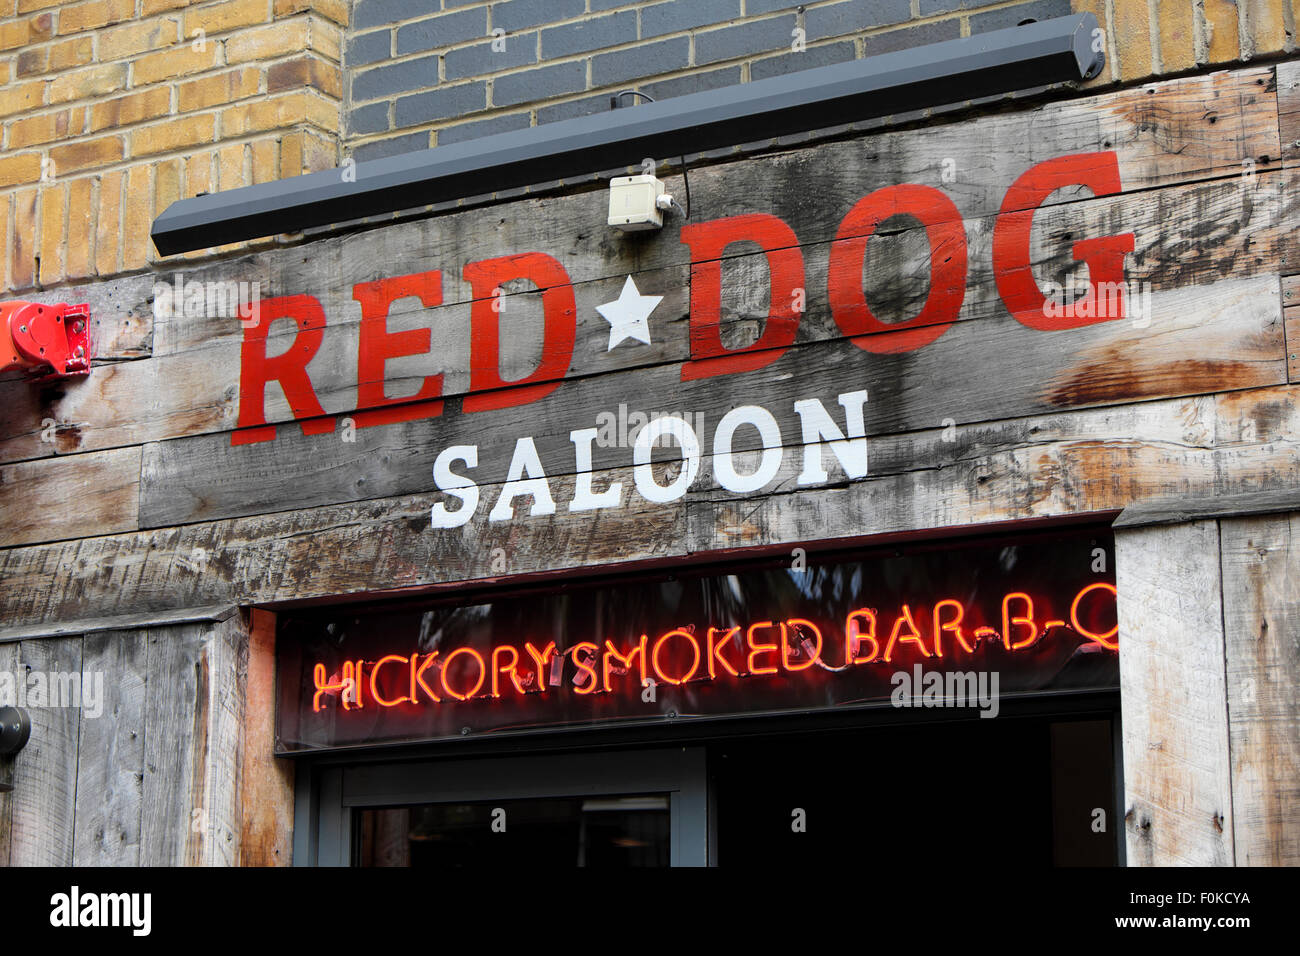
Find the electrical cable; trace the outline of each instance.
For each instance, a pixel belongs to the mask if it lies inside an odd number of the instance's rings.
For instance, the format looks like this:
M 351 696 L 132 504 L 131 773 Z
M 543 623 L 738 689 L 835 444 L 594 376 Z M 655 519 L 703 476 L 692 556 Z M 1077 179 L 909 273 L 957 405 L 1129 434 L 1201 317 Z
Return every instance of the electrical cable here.
M 683 211 L 684 218 L 690 220 L 690 195 L 688 169 L 683 154 L 680 158 L 683 177 L 686 204 L 683 206 L 674 200 L 674 204 Z M 630 95 L 638 96 L 649 102 L 657 102 L 653 97 L 638 90 L 632 89 L 627 89 L 618 92 L 611 97 L 611 108 L 615 109 L 619 108 L 619 101 L 622 97 Z

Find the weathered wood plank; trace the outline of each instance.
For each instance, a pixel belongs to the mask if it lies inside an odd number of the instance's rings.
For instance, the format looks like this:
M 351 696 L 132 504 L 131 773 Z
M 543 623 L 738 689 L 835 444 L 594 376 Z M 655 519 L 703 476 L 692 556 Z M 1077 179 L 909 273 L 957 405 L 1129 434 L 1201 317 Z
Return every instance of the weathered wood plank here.
M 1279 63 L 1276 68 L 1277 98 L 1279 117 L 1280 140 L 1284 165 L 1291 167 L 1300 166 L 1300 62 L 1293 60 Z
M 1217 521 L 1126 530 L 1115 535 L 1119 626 L 1127 855 L 1130 865 L 1227 865 L 1233 862 L 1233 824 L 1223 662 L 1224 646 Z
M 249 635 L 247 679 L 245 693 L 240 797 L 242 822 L 239 841 L 240 851 L 239 863 L 243 866 L 289 866 L 292 862 L 292 839 L 294 823 L 294 762 L 274 756 L 275 720 L 275 666 L 276 616 L 270 612 L 254 608 L 251 613 L 252 624 Z
M 203 621 L 214 622 L 225 621 L 240 611 L 237 607 L 228 604 L 187 608 L 181 607 L 162 610 L 105 617 L 94 617 L 60 621 L 52 621 L 17 627 L 0 627 L 0 644 L 40 637 L 51 637 L 93 633 L 103 631 L 129 630 Z
M 1200 499 L 1178 498 L 1146 500 L 1127 507 L 1113 523 L 1114 529 L 1133 528 L 1161 524 L 1175 524 L 1211 518 L 1239 517 L 1300 511 L 1300 488 L 1286 487 L 1273 490 L 1237 495 L 1208 497 Z
M 71 675 L 80 675 L 82 668 L 82 638 L 74 637 L 22 642 L 20 649 L 19 677 L 27 684 L 27 708 L 32 723 L 31 739 L 15 761 L 16 788 L 12 794 L 11 866 L 69 866 L 73 864 L 77 767 L 79 748 L 79 698 L 71 693 Z M 34 695 L 43 683 L 45 705 L 38 704 Z
M 76 830 L 72 863 L 79 866 L 136 866 L 140 859 L 145 737 L 145 708 L 147 668 L 147 633 L 139 631 L 104 631 L 84 637 L 83 686 L 98 689 L 97 701 L 88 697 L 81 713 L 76 795 Z
M 103 369 L 84 381 L 34 388 L 25 383 L 0 384 L 0 460 L 17 460 L 231 429 L 237 423 L 241 338 L 238 319 L 196 321 L 183 350 L 162 352 L 150 362 Z M 1300 207 L 1282 215 L 1279 178 L 1272 173 L 1229 181 L 1052 205 L 1036 216 L 1031 255 L 1039 281 L 1083 280 L 1087 271 L 1071 258 L 1072 243 L 1080 236 L 1135 232 L 1137 249 L 1129 258 L 1128 279 L 1157 291 L 1209 283 L 1234 274 L 1269 272 L 1277 255 L 1279 230 L 1300 219 Z M 320 297 L 328 323 L 322 345 L 309 366 L 314 392 L 327 414 L 349 413 L 357 405 L 357 332 L 361 309 L 341 275 L 370 280 L 375 262 L 386 263 L 393 273 L 443 267 L 444 301 L 460 303 L 426 310 L 412 297 L 393 304 L 391 328 L 431 328 L 430 352 L 390 361 L 384 392 L 391 397 L 414 396 L 428 375 L 443 373 L 443 396 L 463 395 L 469 388 L 469 285 L 459 275 L 459 266 L 412 259 L 429 255 L 426 243 L 394 244 L 384 233 L 379 250 L 350 250 L 346 261 L 331 262 L 326 252 L 314 249 L 296 275 L 279 279 L 281 290 L 297 293 L 308 290 Z M 675 240 L 681 223 L 675 221 L 659 236 L 619 256 L 604 239 L 561 257 L 571 274 L 592 276 L 573 285 L 578 314 L 577 347 L 565 369 L 571 377 L 684 360 L 688 357 L 686 247 Z M 930 256 L 923 230 L 911 220 L 908 228 L 878 235 L 870 246 L 867 297 L 885 322 L 918 314 L 930 291 Z M 724 276 L 724 340 L 752 341 L 767 314 L 767 260 L 744 244 L 733 247 Z M 522 378 L 537 368 L 541 354 L 540 296 L 521 283 L 507 283 L 503 302 L 502 373 L 507 380 Z M 831 207 L 836 220 L 851 201 L 823 206 L 798 236 L 803 246 L 808 304 L 801 323 L 801 342 L 842 337 L 831 316 L 825 290 L 830 237 L 807 241 Z M 961 206 L 966 221 L 970 270 L 960 321 L 1006 316 L 992 270 L 993 218 L 972 216 Z M 653 345 L 608 349 L 609 327 L 594 308 L 616 298 L 627 275 L 634 273 L 642 293 L 665 296 L 652 320 Z M 278 385 L 267 388 L 267 421 L 286 422 L 295 416 Z M 298 330 L 285 318 L 276 323 L 267 354 L 286 352 Z M 843 170 L 820 159 L 806 171 L 811 180 L 839 180 Z M 675 259 L 675 263 L 645 260 L 652 248 Z M 501 242 L 494 229 L 460 237 L 471 243 L 479 235 Z M 220 280 L 237 274 L 238 265 L 225 264 Z M 56 423 L 53 447 L 45 440 L 48 422 Z M 522 248 L 495 248 L 497 255 L 528 250 Z M 804 203 L 799 214 L 807 221 L 812 207 Z
M 788 441 L 801 430 L 793 402 L 816 398 L 832 409 L 839 393 L 867 387 L 870 395 L 864 414 L 867 435 L 917 430 L 949 420 L 959 424 L 997 420 L 1055 409 L 1285 383 L 1285 359 L 1276 278 L 1263 277 L 1153 295 L 1151 327 L 1116 321 L 1050 334 L 1030 332 L 1012 318 L 955 324 L 939 341 L 911 354 L 870 354 L 843 340 L 798 346 L 769 367 L 741 375 L 682 382 L 679 364 L 578 379 L 527 407 L 453 415 L 355 432 L 306 436 L 296 433 L 272 442 L 232 446 L 227 435 L 215 434 L 148 445 L 143 453 L 140 526 L 154 527 L 387 496 L 427 489 L 436 455 L 450 445 L 473 444 L 480 448 L 476 480 L 490 483 L 505 479 L 518 437 L 532 437 L 549 476 L 575 470 L 571 430 L 599 426 L 599 413 L 617 414 L 620 405 L 647 411 L 678 411 L 705 420 L 704 442 L 711 441 L 712 428 L 725 413 L 760 396 Z M 628 447 L 592 447 L 596 469 L 631 462 Z M 758 441 L 755 431 L 737 435 L 736 448 Z
M 5 681 L 12 694 L 5 692 L 3 704 L 11 706 L 16 703 L 19 677 L 20 647 L 16 644 L 0 645 L 0 681 Z M 0 792 L 0 866 L 8 866 L 10 862 L 12 839 L 12 794 L 8 792 Z M 0 772 L 7 780 L 13 777 L 15 757 L 11 756 L 0 757 Z
M 65 301 L 71 304 L 89 303 L 91 312 L 92 368 L 94 360 L 123 360 L 147 357 L 152 351 L 153 327 L 153 289 L 155 280 L 152 274 L 146 273 L 62 288 L 55 293 L 44 293 L 42 300 Z M 58 299 L 48 298 L 56 294 Z
M 1300 706 L 1295 689 L 1300 683 L 1300 511 L 1285 515 L 1221 520 L 1221 539 L 1228 712 L 1232 765 L 1233 843 L 1237 865 L 1296 866 L 1300 860 Z
M 202 766 L 206 740 L 209 673 L 203 651 L 208 628 L 200 623 L 147 630 L 143 809 L 141 825 L 140 864 L 147 866 L 197 865 L 210 816 L 202 786 L 202 772 L 195 779 L 195 768 Z
M 205 658 L 209 672 L 207 714 L 206 746 L 201 755 L 209 829 L 202 834 L 201 864 L 207 866 L 233 866 L 239 864 L 243 811 L 240 794 L 242 759 L 245 746 L 258 746 L 258 742 L 243 739 L 248 650 L 248 632 L 244 615 L 238 615 L 210 626 L 205 644 Z
M 148 629 L 147 634 L 147 696 L 145 710 L 145 754 L 141 859 L 142 865 L 233 865 L 239 859 L 239 774 L 246 639 L 244 620 L 237 614 L 224 621 Z
M 29 547 L 0 551 L 0 617 L 14 627 L 99 614 L 122 614 L 217 603 L 268 604 L 594 567 L 606 568 L 735 548 L 946 529 L 999 521 L 1119 510 L 1141 498 L 1239 493 L 1300 484 L 1300 406 L 1292 388 L 1282 387 L 1187 399 L 1121 405 L 873 439 L 868 480 L 805 490 L 736 498 L 707 487 L 711 464 L 702 462 L 700 487 L 675 504 L 652 504 L 632 492 L 629 467 L 594 474 L 596 490 L 622 480 L 626 496 L 622 508 L 569 514 L 573 480 L 564 476 L 550 482 L 557 514 L 529 518 L 527 497 L 516 502 L 517 518 L 507 522 L 486 520 L 500 488 L 484 487 L 477 517 L 460 529 L 433 531 L 428 508 L 448 496 L 432 493 Z M 197 549 L 211 556 L 205 566 L 175 559 Z M 1253 439 L 1243 440 L 1242 421 L 1255 422 Z
M 1179 494 L 1192 497 L 1286 487 L 1300 479 L 1300 461 L 1295 461 L 1299 408 L 1293 396 L 1280 390 L 1268 389 L 1173 402 L 1108 408 L 1091 413 L 966 426 L 947 436 L 943 430 L 870 443 L 872 480 L 748 497 L 711 489 L 690 500 L 690 551 L 717 552 L 779 543 L 792 545 L 832 538 L 916 531 L 1058 515 L 1118 511 L 1136 501 Z M 1258 421 L 1256 435 L 1267 434 L 1281 456 L 1262 468 L 1255 450 L 1240 441 L 1242 419 Z M 909 463 L 890 474 L 887 461 Z M 902 447 L 888 450 L 894 440 Z
M 1300 383 L 1300 308 L 1286 309 L 1286 317 L 1285 326 L 1288 345 L 1288 380 L 1293 383 Z
M 137 527 L 142 448 L 132 447 L 0 466 L 0 547 L 131 530 Z

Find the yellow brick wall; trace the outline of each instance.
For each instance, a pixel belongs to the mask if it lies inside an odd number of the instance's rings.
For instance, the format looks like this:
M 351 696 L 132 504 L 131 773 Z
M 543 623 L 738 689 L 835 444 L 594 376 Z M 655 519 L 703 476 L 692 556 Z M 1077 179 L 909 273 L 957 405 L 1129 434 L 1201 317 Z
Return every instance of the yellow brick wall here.
M 1108 68 L 1092 85 L 1135 81 L 1158 75 L 1168 75 L 1291 54 L 1297 49 L 1297 22 L 1300 18 L 1300 0 L 1072 0 L 1075 11 L 1092 11 L 1106 30 Z
M 348 0 L 0 0 L 0 233 L 8 253 L 0 256 L 0 290 L 16 292 L 148 268 L 157 258 L 147 235 L 153 218 L 176 198 L 286 177 L 337 165 L 342 81 L 341 47 L 348 16 Z

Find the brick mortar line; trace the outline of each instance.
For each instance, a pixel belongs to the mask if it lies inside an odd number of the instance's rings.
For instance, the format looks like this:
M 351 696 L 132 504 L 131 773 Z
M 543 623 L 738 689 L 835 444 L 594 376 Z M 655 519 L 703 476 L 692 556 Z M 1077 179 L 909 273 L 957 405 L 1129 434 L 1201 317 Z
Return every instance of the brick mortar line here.
M 109 97 L 93 97 L 68 101 L 56 104 L 44 104 L 35 109 L 0 118 L 0 123 L 7 132 L 15 122 L 49 116 L 71 109 L 88 109 L 128 97 L 161 89 L 167 89 L 176 95 L 170 98 L 171 112 L 164 116 L 155 116 L 132 123 L 78 135 L 72 139 L 105 135 L 107 130 L 134 128 L 151 121 L 163 121 L 193 116 L 210 109 L 245 103 L 256 97 L 273 97 L 307 91 L 329 99 L 343 100 L 342 94 L 336 97 L 310 86 L 291 88 L 270 93 L 261 88 L 264 84 L 259 81 L 259 91 L 249 96 L 196 110 L 181 111 L 175 101 L 181 86 L 190 82 L 215 78 L 231 71 L 243 69 L 244 65 L 223 65 L 209 70 L 166 81 L 123 90 Z M 311 54 L 311 51 L 300 51 L 260 62 L 267 68 Z M 251 64 L 252 69 L 260 69 L 262 76 L 258 79 L 265 80 L 267 69 Z
M 13 57 L 15 64 L 19 53 L 43 49 L 48 51 L 55 46 L 84 38 L 92 40 L 92 60 L 65 69 L 49 72 L 46 76 L 61 76 L 79 69 L 122 63 L 129 64 L 149 56 L 177 50 L 194 42 L 196 37 L 181 34 L 182 25 L 179 19 L 163 16 L 157 18 L 156 23 L 169 22 L 176 24 L 178 31 L 178 39 L 162 46 L 151 47 L 129 54 L 101 60 L 99 47 L 104 32 L 117 27 L 144 25 L 129 22 L 64 36 L 57 36 L 20 46 L 0 53 L 0 57 Z M 204 41 L 223 43 L 245 31 L 306 19 L 312 27 L 322 23 L 322 18 L 303 13 L 288 17 L 205 35 Z M 339 59 L 335 59 L 318 50 L 311 49 L 329 61 L 341 64 L 344 45 L 341 41 Z M 33 74 L 28 77 L 18 77 L 15 72 L 13 80 L 29 82 L 41 79 L 41 74 Z M 340 39 L 345 41 L 347 30 L 325 19 L 323 23 L 344 34 Z
M 639 14 L 657 3 L 629 3 L 599 11 L 591 11 L 589 3 L 586 11 L 565 19 L 548 21 L 519 28 L 515 33 L 571 25 L 621 12 L 635 11 Z M 457 12 L 478 9 L 469 5 L 461 7 L 447 8 L 365 28 L 357 28 L 350 24 L 344 29 L 351 36 L 362 36 L 386 30 L 396 31 L 401 28 Z M 976 14 L 1020 5 L 1030 0 L 991 0 L 980 7 L 967 10 L 959 9 L 921 19 L 919 14 L 919 0 L 912 0 L 910 9 L 918 12 L 909 14 L 909 19 L 894 25 L 901 26 L 915 20 Z M 701 30 L 735 25 L 741 21 L 754 22 L 754 17 L 764 18 L 795 13 L 796 4 L 785 9 L 752 14 L 742 12 L 739 16 L 714 24 L 707 24 L 689 29 Z M 833 7 L 848 0 L 805 0 L 797 6 L 803 6 L 806 10 Z M 482 39 L 488 39 L 493 26 L 490 19 L 491 3 L 501 0 L 485 0 L 484 7 L 489 11 L 488 34 Z M 689 0 L 674 0 L 680 4 Z M 671 35 L 664 34 L 663 39 Z
M 433 131 L 490 118 L 530 114 L 530 126 L 546 125 L 536 123 L 536 111 L 541 108 L 575 102 L 597 95 L 609 93 L 628 87 L 626 81 L 586 89 L 557 98 L 501 107 L 488 106 L 481 110 L 449 118 L 434 124 L 423 124 L 407 127 L 400 127 L 356 138 L 347 138 L 346 145 L 350 148 L 382 141 L 395 135 L 409 135 L 425 129 Z M 736 61 L 721 61 L 704 67 L 690 66 L 664 74 L 657 74 L 642 81 L 665 82 L 696 76 L 714 69 L 738 65 Z M 811 43 L 806 49 L 810 51 L 853 40 L 844 36 Z M 789 50 L 768 55 L 751 55 L 740 66 L 789 54 Z M 381 103 L 394 104 L 397 97 L 356 103 L 353 108 L 365 108 Z M 408 90 L 398 96 L 420 95 L 443 87 L 425 87 Z M 467 80 L 463 83 L 449 84 L 445 89 L 453 89 L 472 84 L 478 80 Z M 500 77 L 529 71 L 527 68 L 519 68 L 509 73 L 501 73 Z M 861 49 L 855 44 L 855 53 Z
M 530 73 L 542 68 L 588 61 L 588 73 L 595 54 L 584 54 L 513 67 L 487 73 L 468 75 L 453 82 L 406 88 L 392 94 L 360 100 L 348 96 L 347 109 L 353 109 L 385 102 L 392 102 L 403 96 L 425 93 L 440 89 L 454 89 L 472 84 Z M 691 63 L 683 69 L 694 73 L 743 64 L 794 52 L 787 45 L 776 49 L 749 53 L 704 64 Z M 890 28 L 829 37 L 814 41 L 806 47 L 809 51 L 842 42 L 855 42 L 855 54 L 863 48 L 857 42 L 890 32 Z M 680 69 L 663 73 L 655 73 L 639 78 L 636 82 L 659 81 L 667 77 L 679 78 L 682 74 Z M 582 92 L 588 94 L 596 93 L 607 87 L 627 86 L 628 80 L 596 87 L 588 86 Z M 952 16 L 940 16 L 910 26 L 920 26 L 960 19 Z M 694 59 L 693 34 L 685 33 L 661 39 L 690 38 L 689 61 Z M 638 43 L 634 42 L 598 52 L 625 52 L 636 48 Z M 353 79 L 369 70 L 345 70 L 349 75 L 349 88 Z M 547 99 L 534 102 L 549 104 L 563 101 Z M 425 51 L 424 56 L 433 55 L 432 51 Z M 387 65 L 376 63 L 376 67 Z M 409 62 L 408 58 L 399 62 Z
M 325 130 L 307 119 L 286 127 L 274 128 L 208 143 L 194 144 L 163 152 L 127 158 L 103 165 L 87 167 L 67 176 L 58 176 L 52 181 L 39 180 L 0 187 L 0 197 L 6 197 L 21 191 L 33 189 L 43 192 L 82 180 L 154 165 L 173 159 L 187 159 L 197 153 L 214 152 L 237 145 L 247 146 L 274 140 L 280 143 L 285 136 L 308 132 L 317 132 L 327 141 L 337 140 L 337 131 Z M 245 168 L 242 178 L 248 181 L 251 170 Z
M 465 76 L 463 80 L 511 75 L 541 66 L 567 63 L 608 53 L 624 52 L 642 45 L 697 35 L 740 25 L 758 24 L 795 15 L 795 8 L 753 18 L 740 17 L 716 24 L 709 24 L 648 38 L 640 38 L 640 28 L 638 20 L 638 38 L 623 43 L 578 54 L 563 55 L 539 60 L 535 64 Z M 987 6 L 971 11 L 953 11 L 912 18 L 897 23 L 868 27 L 832 37 L 820 38 L 817 43 L 867 38 L 910 27 L 931 25 L 952 20 L 960 22 L 973 15 L 1013 8 L 1023 4 L 1027 0 L 997 0 Z M 490 31 L 483 36 L 352 67 L 344 67 L 354 75 L 362 75 L 387 66 L 405 63 L 435 55 L 440 57 L 491 41 Z M 585 22 L 586 16 L 525 28 L 506 35 L 506 39 L 536 30 L 540 49 L 541 31 L 550 26 L 568 25 Z M 394 39 L 390 49 L 395 49 L 395 24 L 388 28 L 380 27 L 359 34 L 348 31 L 348 39 L 385 29 L 394 29 Z M 814 8 L 834 5 L 845 0 L 822 0 L 804 6 Z M 411 92 L 424 91 L 429 87 L 412 88 Z M 359 101 L 368 104 L 381 98 Z

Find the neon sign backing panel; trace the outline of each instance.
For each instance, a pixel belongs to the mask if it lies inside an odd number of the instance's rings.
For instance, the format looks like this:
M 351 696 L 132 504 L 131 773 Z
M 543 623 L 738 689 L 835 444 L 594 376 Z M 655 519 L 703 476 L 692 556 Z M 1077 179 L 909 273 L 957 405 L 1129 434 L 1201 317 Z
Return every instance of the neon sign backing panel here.
M 361 611 L 334 608 L 286 615 L 279 633 L 277 751 L 287 752 L 541 730 L 866 706 L 976 706 L 992 717 L 1005 696 L 1118 687 L 1117 633 L 1112 539 L 1095 528 L 820 560 L 816 556 L 725 571 L 676 572 L 624 583 L 573 584 L 545 593 L 499 592 L 475 602 Z

